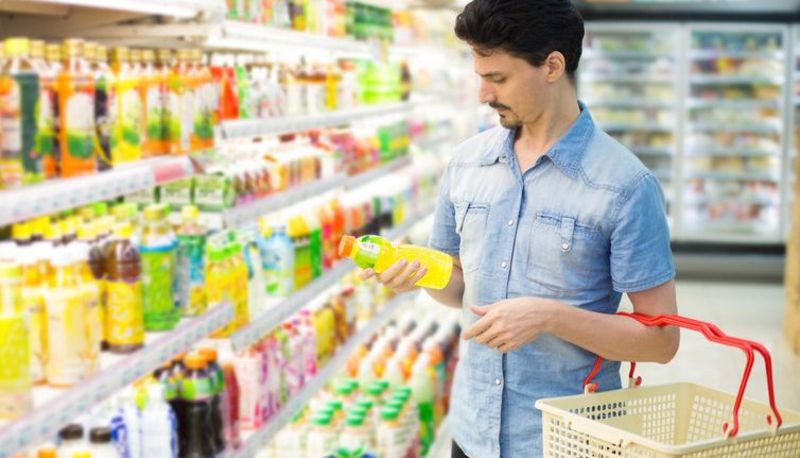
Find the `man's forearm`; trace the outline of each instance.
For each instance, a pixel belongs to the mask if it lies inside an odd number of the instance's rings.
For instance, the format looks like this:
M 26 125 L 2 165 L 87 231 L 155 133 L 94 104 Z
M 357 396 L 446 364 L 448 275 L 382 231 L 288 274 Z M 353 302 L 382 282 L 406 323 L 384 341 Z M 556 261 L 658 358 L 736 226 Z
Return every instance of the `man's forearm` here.
M 464 286 L 463 271 L 458 263 L 454 263 L 450 280 L 448 284 L 444 289 L 438 290 L 426 288 L 427 293 L 438 302 L 445 305 L 456 308 L 461 308 L 464 291 Z
M 601 356 L 605 359 L 616 361 L 643 361 L 665 363 L 670 361 L 677 350 L 679 340 L 677 327 L 647 327 L 628 317 L 592 312 L 554 301 L 552 311 L 547 318 L 546 332 Z

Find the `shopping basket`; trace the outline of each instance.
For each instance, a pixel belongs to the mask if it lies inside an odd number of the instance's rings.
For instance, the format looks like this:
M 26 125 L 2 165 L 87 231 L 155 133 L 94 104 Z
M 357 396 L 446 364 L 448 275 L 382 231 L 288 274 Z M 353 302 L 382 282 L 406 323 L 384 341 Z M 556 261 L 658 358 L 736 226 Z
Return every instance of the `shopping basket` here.
M 599 370 L 603 359 L 598 357 L 592 370 L 584 382 L 584 394 L 538 400 L 535 405 L 542 411 L 543 444 L 544 456 L 552 458 L 571 457 L 613 458 L 628 457 L 763 457 L 800 458 L 800 413 L 776 408 L 773 386 L 771 358 L 765 347 L 755 342 L 726 335 L 713 324 L 674 315 L 649 316 L 635 313 L 619 313 L 649 326 L 672 325 L 701 332 L 710 341 L 741 349 L 747 357 L 744 373 L 736 396 L 691 383 L 677 383 L 641 388 L 641 377 L 634 377 L 635 363 L 631 363 L 628 388 L 598 393 L 592 380 Z M 770 405 L 742 399 L 754 362 L 754 351 L 764 359 Z

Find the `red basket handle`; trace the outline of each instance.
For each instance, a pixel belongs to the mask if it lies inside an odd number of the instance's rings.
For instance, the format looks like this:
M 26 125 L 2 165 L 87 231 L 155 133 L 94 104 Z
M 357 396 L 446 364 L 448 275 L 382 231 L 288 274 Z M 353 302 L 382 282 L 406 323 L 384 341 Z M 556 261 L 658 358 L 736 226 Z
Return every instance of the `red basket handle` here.
M 749 340 L 728 336 L 714 324 L 676 315 L 666 315 L 650 316 L 638 313 L 619 312 L 618 315 L 630 317 L 649 327 L 671 325 L 700 332 L 710 341 L 741 349 L 745 353 L 747 361 L 732 412 L 734 426 L 730 429 L 727 422 L 723 424 L 723 433 L 728 437 L 735 437 L 739 429 L 739 412 L 744 394 L 752 369 L 754 361 L 753 349 L 760 354 L 765 364 L 769 402 L 772 414 L 767 416 L 767 422 L 775 431 L 782 423 L 782 419 L 776 406 L 774 392 L 771 357 L 767 349 L 759 343 Z M 594 392 L 598 386 L 592 381 L 599 371 L 603 360 L 599 355 L 591 371 L 583 383 L 585 392 Z M 634 377 L 636 363 L 632 361 L 629 376 L 630 382 L 636 386 L 641 385 L 641 377 Z M 773 416 L 775 422 L 773 426 Z

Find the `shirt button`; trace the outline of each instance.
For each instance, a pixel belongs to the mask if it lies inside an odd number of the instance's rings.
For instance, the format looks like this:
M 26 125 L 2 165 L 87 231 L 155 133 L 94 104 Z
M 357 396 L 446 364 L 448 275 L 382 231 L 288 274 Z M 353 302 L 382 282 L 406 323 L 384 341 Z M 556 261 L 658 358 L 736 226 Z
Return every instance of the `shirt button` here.
M 565 242 L 561 246 L 562 249 L 565 250 L 569 249 L 569 244 Z
M 501 380 L 499 378 L 495 380 L 496 385 L 499 386 L 501 384 Z
M 502 268 L 506 268 L 507 267 L 507 263 L 506 262 L 502 262 L 501 265 Z
M 510 219 L 507 224 L 509 225 L 507 226 L 513 226 L 514 220 L 512 219 Z

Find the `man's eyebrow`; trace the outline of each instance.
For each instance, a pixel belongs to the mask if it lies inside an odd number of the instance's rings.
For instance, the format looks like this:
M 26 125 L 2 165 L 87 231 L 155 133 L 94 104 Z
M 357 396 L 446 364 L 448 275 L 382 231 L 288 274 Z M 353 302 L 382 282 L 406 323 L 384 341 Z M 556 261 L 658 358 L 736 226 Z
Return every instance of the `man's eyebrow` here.
M 476 72 L 478 75 L 484 78 L 495 77 L 499 76 L 503 76 L 504 75 L 500 72 L 493 71 L 491 72 L 490 72 L 483 74 Z

